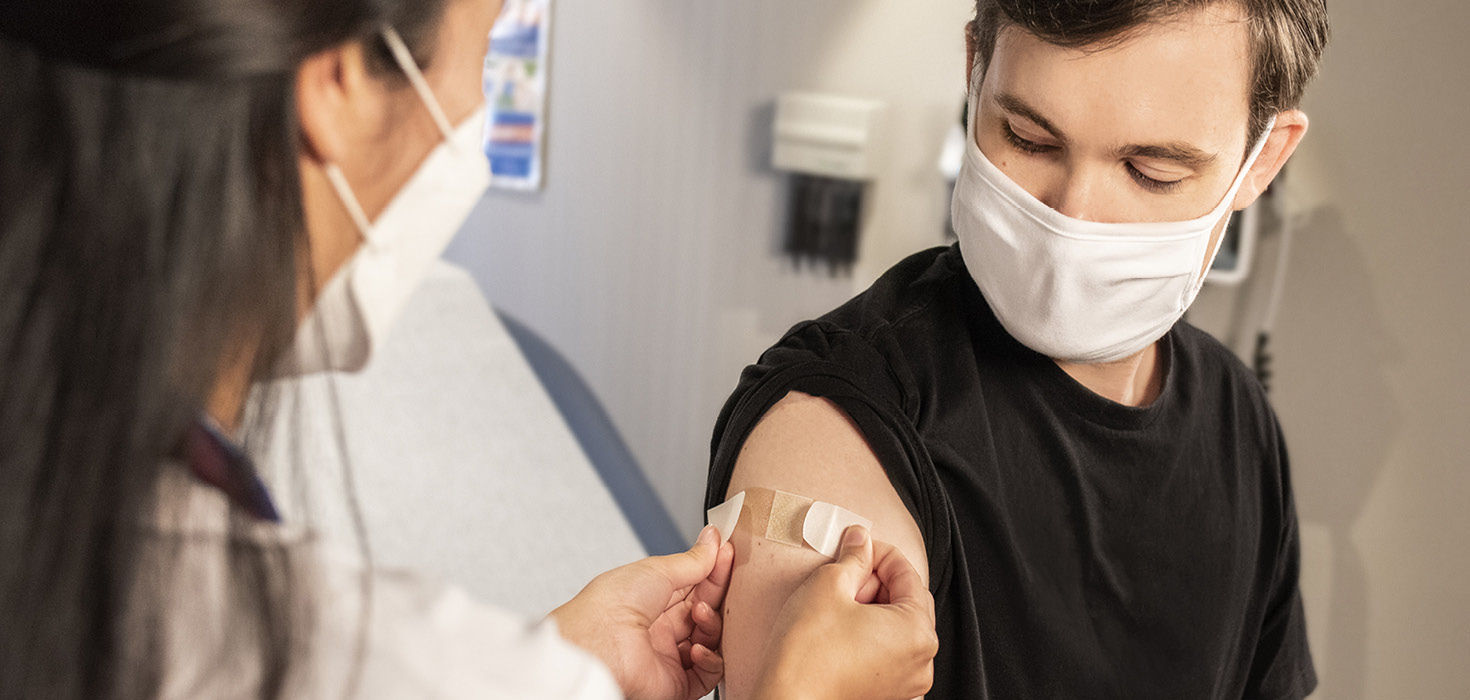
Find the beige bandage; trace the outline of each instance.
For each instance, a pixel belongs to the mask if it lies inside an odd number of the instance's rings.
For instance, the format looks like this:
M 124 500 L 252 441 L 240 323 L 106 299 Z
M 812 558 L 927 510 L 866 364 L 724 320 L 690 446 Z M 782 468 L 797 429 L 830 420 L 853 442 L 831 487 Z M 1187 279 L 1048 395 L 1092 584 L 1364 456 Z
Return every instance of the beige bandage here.
M 742 528 L 767 540 L 797 547 L 808 546 L 830 558 L 836 555 L 843 532 L 851 525 L 858 524 L 871 529 L 871 521 L 835 505 L 782 491 L 763 488 L 752 488 L 741 492 L 707 512 L 708 521 L 719 530 L 722 543 L 728 540 L 735 530 Z

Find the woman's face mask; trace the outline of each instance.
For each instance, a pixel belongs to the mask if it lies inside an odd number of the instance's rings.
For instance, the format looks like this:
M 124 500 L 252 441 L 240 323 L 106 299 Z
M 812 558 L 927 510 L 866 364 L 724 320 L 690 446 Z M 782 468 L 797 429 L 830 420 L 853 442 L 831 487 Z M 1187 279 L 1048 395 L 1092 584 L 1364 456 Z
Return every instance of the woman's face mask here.
M 374 221 L 369 219 L 338 165 L 326 165 L 326 176 L 363 238 L 363 245 L 323 288 L 311 313 L 299 329 L 293 353 L 283 371 L 288 374 L 303 374 L 321 371 L 358 371 L 368 362 L 374 346 L 383 342 L 389 328 L 434 260 L 438 258 L 490 185 L 490 167 L 481 147 L 486 113 L 483 106 L 457 125 L 451 123 L 398 33 L 386 26 L 382 34 L 396 61 L 437 126 L 442 140 Z

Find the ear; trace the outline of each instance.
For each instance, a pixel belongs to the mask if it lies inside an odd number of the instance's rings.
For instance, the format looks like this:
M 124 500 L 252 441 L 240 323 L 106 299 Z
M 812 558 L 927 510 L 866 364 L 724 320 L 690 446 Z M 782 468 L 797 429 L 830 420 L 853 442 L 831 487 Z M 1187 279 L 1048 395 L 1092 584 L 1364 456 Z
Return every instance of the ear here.
M 307 57 L 296 74 L 295 95 L 304 155 L 323 163 L 338 163 L 349 154 L 351 146 L 373 121 L 368 106 L 375 87 L 367 68 L 363 45 L 357 42 L 349 42 Z
M 979 20 L 972 20 L 965 25 L 965 37 L 967 52 L 966 70 L 964 79 L 967 92 L 972 87 L 970 83 L 974 73 L 974 69 L 977 56 L 977 37 L 979 29 L 977 22 Z
M 1295 151 L 1308 130 L 1309 122 L 1307 115 L 1299 110 L 1287 110 L 1279 114 L 1262 150 L 1239 190 L 1232 205 L 1235 210 L 1242 210 L 1253 204 L 1269 186 Z

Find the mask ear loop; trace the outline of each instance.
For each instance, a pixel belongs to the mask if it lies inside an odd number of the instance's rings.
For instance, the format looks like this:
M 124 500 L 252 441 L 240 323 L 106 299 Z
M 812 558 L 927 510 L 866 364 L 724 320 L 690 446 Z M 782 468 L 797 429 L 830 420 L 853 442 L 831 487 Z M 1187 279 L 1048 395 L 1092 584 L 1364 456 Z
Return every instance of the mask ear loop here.
M 1213 248 L 1209 250 L 1208 260 L 1202 272 L 1188 290 L 1188 295 L 1181 298 L 1181 307 L 1186 309 L 1202 288 L 1212 269 L 1216 259 L 1223 246 L 1229 230 L 1229 222 L 1237 212 L 1225 202 L 1232 202 L 1245 182 L 1268 141 L 1275 127 L 1276 119 L 1274 115 L 1269 121 L 1245 162 L 1221 205 L 1228 207 L 1224 218 L 1225 224 L 1218 239 L 1214 241 Z M 1207 237 L 1205 245 L 1209 245 Z
M 452 143 L 454 129 L 407 46 L 397 31 L 389 25 L 384 25 L 380 32 L 393 57 L 428 110 L 444 138 Z
M 380 34 L 394 59 L 429 112 L 446 141 L 453 145 L 453 128 L 422 72 L 400 34 L 391 26 L 383 24 Z M 368 245 L 377 245 L 373 233 L 374 228 L 339 166 L 334 163 L 327 163 L 324 168 L 326 177 L 346 209 L 348 214 Z
M 376 245 L 373 234 L 373 226 L 352 190 L 339 166 L 335 163 L 329 163 L 324 166 L 324 172 L 327 178 L 347 212 L 368 245 Z

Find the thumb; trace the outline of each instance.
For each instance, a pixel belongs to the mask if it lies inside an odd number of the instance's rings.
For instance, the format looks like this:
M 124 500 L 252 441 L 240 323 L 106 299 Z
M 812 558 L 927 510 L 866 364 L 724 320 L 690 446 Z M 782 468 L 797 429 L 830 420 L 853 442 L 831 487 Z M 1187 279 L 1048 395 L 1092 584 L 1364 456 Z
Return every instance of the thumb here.
M 720 546 L 717 530 L 711 526 L 706 526 L 701 532 L 693 546 L 685 552 L 649 558 L 645 561 L 650 568 L 667 578 L 672 590 L 682 589 L 699 583 L 707 578 L 717 563 Z
M 873 550 L 872 541 L 867 528 L 861 525 L 852 525 L 844 533 L 837 560 L 833 565 L 840 570 L 839 578 L 844 592 L 849 592 L 855 597 L 872 572 Z

